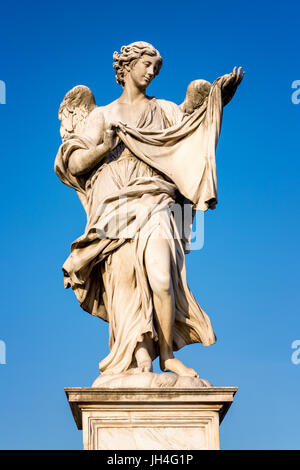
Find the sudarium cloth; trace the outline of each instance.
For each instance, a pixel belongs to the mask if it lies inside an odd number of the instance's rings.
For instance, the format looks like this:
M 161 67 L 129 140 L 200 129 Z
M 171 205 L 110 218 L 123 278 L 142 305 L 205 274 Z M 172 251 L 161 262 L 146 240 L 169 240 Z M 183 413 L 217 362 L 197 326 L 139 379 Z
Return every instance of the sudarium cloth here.
M 171 255 L 171 271 L 175 301 L 175 324 L 173 330 L 173 350 L 177 350 L 187 344 L 199 342 L 206 346 L 213 344 L 216 340 L 209 318 L 199 305 L 187 286 L 185 265 L 184 242 L 178 234 L 174 218 L 167 210 L 179 197 L 189 201 L 194 208 L 204 211 L 215 206 L 217 202 L 217 190 L 215 152 L 220 132 L 222 116 L 222 101 L 220 85 L 217 80 L 212 86 L 209 96 L 200 107 L 190 115 L 184 115 L 176 104 L 164 100 L 150 99 L 148 107 L 139 119 L 135 128 L 119 123 L 117 132 L 121 142 L 116 149 L 89 173 L 74 177 L 67 168 L 71 153 L 77 149 L 89 149 L 93 144 L 84 136 L 74 135 L 61 145 L 55 161 L 55 170 L 61 181 L 76 190 L 87 213 L 87 224 L 84 234 L 72 243 L 70 255 L 63 266 L 65 287 L 72 287 L 83 309 L 109 322 L 109 339 L 110 353 L 100 364 L 100 372 L 108 374 L 122 373 L 134 366 L 134 349 L 147 333 L 152 340 L 152 359 L 159 354 L 154 320 L 152 295 L 145 266 L 144 255 L 148 240 L 157 228 L 157 222 L 165 233 Z M 129 302 L 123 302 L 119 297 L 122 290 L 120 273 L 123 247 L 129 244 L 132 255 L 126 263 L 132 263 L 135 277 Z M 168 222 L 163 218 L 149 217 L 149 213 L 140 208 L 154 208 L 151 214 L 169 214 Z M 118 214 L 117 235 L 115 224 L 109 224 Z M 110 226 L 115 228 L 114 233 L 110 233 Z

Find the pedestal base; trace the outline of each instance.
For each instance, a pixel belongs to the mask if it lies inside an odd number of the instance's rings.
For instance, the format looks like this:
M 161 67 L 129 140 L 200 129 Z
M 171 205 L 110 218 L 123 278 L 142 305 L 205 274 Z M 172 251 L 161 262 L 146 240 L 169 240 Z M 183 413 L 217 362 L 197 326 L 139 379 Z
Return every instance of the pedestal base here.
M 65 390 L 77 427 L 83 430 L 83 436 L 84 450 L 203 450 L 220 449 L 219 432 L 219 426 L 230 406 L 238 388 L 232 387 L 208 387 L 210 388 L 188 389 L 125 389 L 67 388 Z

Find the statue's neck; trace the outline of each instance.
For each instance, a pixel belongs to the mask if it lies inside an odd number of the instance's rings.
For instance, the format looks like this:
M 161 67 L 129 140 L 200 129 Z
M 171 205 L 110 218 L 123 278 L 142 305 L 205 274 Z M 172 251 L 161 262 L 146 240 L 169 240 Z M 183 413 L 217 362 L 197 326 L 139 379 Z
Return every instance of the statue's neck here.
M 135 104 L 139 102 L 144 101 L 146 97 L 146 89 L 140 89 L 136 86 L 130 81 L 126 82 L 124 88 L 123 87 L 123 92 L 119 99 L 119 103 L 120 102 L 128 104 Z

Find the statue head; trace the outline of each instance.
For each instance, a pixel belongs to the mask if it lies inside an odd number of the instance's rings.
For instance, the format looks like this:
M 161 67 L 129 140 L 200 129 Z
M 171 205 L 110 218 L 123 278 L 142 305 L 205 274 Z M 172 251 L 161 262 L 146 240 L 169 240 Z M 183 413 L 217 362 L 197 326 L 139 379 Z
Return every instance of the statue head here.
M 147 65 L 147 58 L 150 63 L 151 70 L 145 78 L 145 86 L 148 86 L 152 80 L 159 72 L 162 65 L 162 58 L 158 50 L 154 48 L 150 43 L 139 41 L 121 47 L 121 53 L 114 52 L 113 57 L 114 61 L 113 66 L 115 70 L 117 83 L 122 85 L 124 88 L 126 74 L 131 72 L 137 63 L 142 59 Z

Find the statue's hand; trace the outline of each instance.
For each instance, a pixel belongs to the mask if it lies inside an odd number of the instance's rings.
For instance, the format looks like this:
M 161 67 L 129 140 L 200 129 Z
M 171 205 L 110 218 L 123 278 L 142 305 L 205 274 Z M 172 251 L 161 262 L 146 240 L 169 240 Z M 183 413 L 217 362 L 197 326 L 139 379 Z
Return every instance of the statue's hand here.
M 229 74 L 223 76 L 222 79 L 222 93 L 224 105 L 225 105 L 231 100 L 235 93 L 238 87 L 243 79 L 245 72 L 243 71 L 242 73 L 242 67 L 236 68 L 238 67 L 234 67 L 233 71 Z
M 241 82 L 245 73 L 244 70 L 242 73 L 242 67 L 239 67 L 237 71 L 237 67 L 234 67 L 233 71 L 229 74 L 223 76 L 223 80 L 224 79 L 222 87 L 225 88 L 229 88 L 233 86 L 238 86 Z
M 118 144 L 119 144 L 120 140 L 116 132 L 117 123 L 113 122 L 112 122 L 105 131 L 104 134 L 103 143 L 104 149 L 108 152 L 110 152 L 114 150 Z

